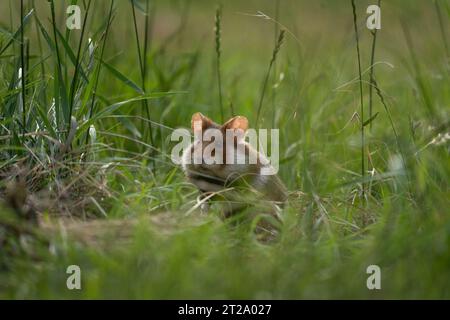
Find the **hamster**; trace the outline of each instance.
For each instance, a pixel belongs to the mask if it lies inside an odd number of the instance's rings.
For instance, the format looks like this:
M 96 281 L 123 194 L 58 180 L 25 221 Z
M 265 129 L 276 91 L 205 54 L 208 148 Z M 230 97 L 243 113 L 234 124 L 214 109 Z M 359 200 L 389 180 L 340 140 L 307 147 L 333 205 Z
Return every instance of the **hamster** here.
M 263 208 L 261 213 L 268 213 L 280 220 L 279 213 L 287 198 L 287 189 L 276 174 L 269 175 L 262 174 L 262 170 L 268 170 L 273 169 L 265 155 L 255 149 L 245 141 L 245 133 L 248 128 L 248 121 L 246 117 L 238 116 L 231 118 L 222 125 L 216 123 L 201 113 L 196 113 L 192 115 L 191 125 L 194 135 L 194 141 L 184 151 L 181 162 L 182 168 L 188 180 L 196 186 L 201 192 L 201 198 L 212 197 L 223 204 L 223 214 L 225 218 L 229 217 L 251 205 L 258 205 Z M 257 161 L 248 161 L 255 158 Z

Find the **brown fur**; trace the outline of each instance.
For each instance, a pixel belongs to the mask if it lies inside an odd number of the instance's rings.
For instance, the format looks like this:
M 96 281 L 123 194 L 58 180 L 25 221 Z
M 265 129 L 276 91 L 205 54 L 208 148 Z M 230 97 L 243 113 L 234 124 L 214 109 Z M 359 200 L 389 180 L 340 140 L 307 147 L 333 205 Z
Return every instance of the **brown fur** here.
M 239 140 L 235 137 L 232 145 L 236 152 L 238 144 L 243 144 L 246 157 L 251 154 L 256 155 L 257 164 L 226 164 L 225 161 L 227 153 L 226 137 L 225 133 L 227 129 L 247 131 L 248 125 L 248 121 L 245 117 L 239 116 L 230 119 L 221 126 L 200 113 L 195 113 L 192 117 L 191 125 L 195 135 L 198 128 L 194 128 L 195 121 L 201 122 L 202 138 L 202 156 L 204 150 L 211 142 L 203 140 L 203 136 L 206 130 L 212 128 L 221 130 L 223 138 L 222 145 L 224 164 L 194 164 L 192 160 L 195 148 L 199 148 L 198 142 L 193 142 L 183 156 L 182 165 L 188 180 L 197 186 L 201 192 L 205 195 L 216 192 L 220 192 L 229 187 L 228 183 L 232 181 L 241 179 L 249 188 L 245 192 L 239 190 L 228 192 L 221 194 L 231 204 L 225 205 L 223 216 L 228 217 L 250 204 L 259 205 L 265 207 L 260 213 L 268 213 L 274 216 L 278 219 L 279 217 L 277 206 L 282 207 L 287 198 L 287 190 L 277 175 L 261 175 L 260 171 L 263 166 L 261 160 L 264 156 L 248 144 L 243 139 Z M 248 204 L 238 203 L 232 203 L 237 199 L 243 199 Z M 190 157 L 191 163 L 188 162 Z

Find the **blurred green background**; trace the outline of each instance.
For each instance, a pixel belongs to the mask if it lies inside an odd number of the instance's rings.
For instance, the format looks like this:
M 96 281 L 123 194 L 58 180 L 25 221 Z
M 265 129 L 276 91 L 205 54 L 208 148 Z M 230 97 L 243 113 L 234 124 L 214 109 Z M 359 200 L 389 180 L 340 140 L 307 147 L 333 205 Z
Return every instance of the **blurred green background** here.
M 450 298 L 449 125 L 450 97 L 450 1 L 381 1 L 381 29 L 375 33 L 366 28 L 367 7 L 379 1 L 354 1 L 359 41 L 355 41 L 355 27 L 351 1 L 290 1 L 286 0 L 214 1 L 23 1 L 21 20 L 21 1 L 10 0 L 0 2 L 0 195 L 0 298 L 23 298 L 228 298 L 287 299 L 366 298 Z M 197 190 L 184 179 L 181 169 L 170 161 L 172 128 L 189 127 L 192 113 L 199 111 L 220 122 L 221 116 L 218 76 L 218 60 L 220 68 L 222 107 L 226 119 L 233 114 L 245 115 L 253 127 L 261 99 L 260 128 L 280 128 L 280 176 L 290 191 L 279 242 L 267 245 L 257 241 L 250 225 L 235 225 L 220 220 L 215 210 L 206 215 L 190 209 L 196 204 Z M 68 30 L 65 26 L 69 4 L 79 4 L 82 15 L 82 30 Z M 366 267 L 374 264 L 381 267 L 381 290 L 368 290 Z M 81 290 L 69 290 L 66 286 L 68 265 L 81 267 Z M 285 30 L 284 39 L 269 70 L 269 65 L 281 30 Z M 20 86 L 19 69 L 23 65 L 26 71 L 25 86 Z M 68 139 L 74 121 L 78 124 L 73 139 Z M 361 78 L 359 82 L 357 43 L 360 51 Z M 26 219 L 30 215 L 40 221 L 38 225 Z M 362 86 L 363 121 L 361 111 L 360 82 Z M 360 140 L 364 122 L 364 145 Z

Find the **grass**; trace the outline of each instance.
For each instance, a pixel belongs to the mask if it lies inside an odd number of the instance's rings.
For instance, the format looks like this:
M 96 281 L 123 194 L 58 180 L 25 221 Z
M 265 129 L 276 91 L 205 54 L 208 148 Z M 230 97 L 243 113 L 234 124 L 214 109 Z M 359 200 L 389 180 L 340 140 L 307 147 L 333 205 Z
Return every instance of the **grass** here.
M 269 65 L 262 87 L 261 95 L 260 97 L 258 106 L 257 111 L 255 123 L 255 127 L 258 127 L 259 120 L 261 111 L 263 104 L 265 94 L 267 87 L 268 79 L 269 81 L 270 72 L 276 60 L 278 53 L 280 50 L 283 42 L 285 31 L 281 30 L 279 34 L 278 39 L 275 45 Z
M 223 102 L 222 93 L 222 89 L 221 72 L 220 68 L 221 48 L 221 26 L 222 10 L 222 6 L 218 6 L 216 9 L 215 22 L 215 44 L 216 58 L 217 80 L 218 85 L 219 103 L 221 115 L 221 123 L 224 123 L 225 121 Z
M 360 100 L 360 108 L 359 119 L 361 126 L 360 125 L 361 139 L 361 177 L 363 181 L 366 173 L 365 164 L 366 145 L 365 144 L 365 128 L 364 105 L 364 101 L 363 88 L 361 66 L 361 60 L 359 42 L 359 37 L 357 23 L 357 17 L 355 1 L 351 0 L 352 9 L 353 15 L 353 22 L 355 33 L 356 46 L 358 67 L 359 82 Z M 361 193 L 362 198 L 365 198 L 365 184 L 362 180 Z
M 375 30 L 372 30 L 372 44 L 370 60 L 370 75 L 369 96 L 369 119 L 374 119 L 373 108 L 373 88 L 375 84 L 374 71 L 375 55 L 376 43 L 377 33 L 377 29 L 373 29 Z M 372 171 L 373 167 L 370 162 L 370 155 L 368 158 L 368 168 Z M 378 0 L 377 4 L 380 9 L 381 7 L 381 0 Z M 372 130 L 373 122 L 372 120 L 370 123 L 370 130 Z M 369 149 L 370 151 L 370 147 L 369 145 Z
M 399 0 L 383 2 L 381 29 L 375 34 L 365 28 L 367 1 L 336 2 L 284 1 L 227 1 L 221 10 L 208 1 L 29 1 L 5 1 L 0 4 L 0 12 L 12 12 L 0 17 L 0 298 L 268 298 L 403 298 L 450 299 L 449 126 L 450 107 L 448 53 L 449 5 L 446 1 L 405 3 Z M 283 212 L 284 221 L 279 241 L 268 246 L 256 241 L 252 223 L 236 225 L 221 221 L 216 209 L 205 215 L 196 210 L 198 191 L 186 181 L 179 167 L 170 160 L 170 135 L 175 128 L 190 126 L 191 115 L 198 111 L 218 121 L 227 115 L 225 103 L 229 98 L 233 113 L 250 118 L 250 127 L 280 127 L 280 177 L 289 189 L 289 201 Z M 82 30 L 65 30 L 65 8 L 73 2 L 77 2 L 82 10 Z M 66 268 L 75 264 L 82 269 L 82 290 L 68 290 Z M 381 266 L 381 290 L 368 290 L 366 268 L 373 264 Z M 269 37 L 275 30 L 276 42 Z M 267 56 L 273 55 L 268 69 Z
M 21 95 L 22 101 L 21 105 L 22 109 L 22 116 L 23 114 L 22 121 L 23 119 L 22 124 L 24 130 L 25 130 L 26 124 L 26 100 L 25 102 L 26 96 L 25 92 L 26 84 L 26 77 L 25 60 L 25 55 L 24 46 L 25 48 L 24 31 L 23 25 L 22 23 L 20 34 L 21 34 L 20 43 L 20 54 L 21 68 L 19 73 L 20 75 L 20 79 L 19 81 L 21 89 Z M 23 5 L 23 1 L 21 0 L 20 5 L 21 18 L 22 17 L 24 17 Z

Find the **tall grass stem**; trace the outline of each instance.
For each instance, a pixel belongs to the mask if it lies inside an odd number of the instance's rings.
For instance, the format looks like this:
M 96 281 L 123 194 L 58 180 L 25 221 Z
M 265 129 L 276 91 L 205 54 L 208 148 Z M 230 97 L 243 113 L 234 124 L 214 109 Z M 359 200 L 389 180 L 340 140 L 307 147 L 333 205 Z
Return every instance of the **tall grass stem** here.
M 365 173 L 365 142 L 364 119 L 364 108 L 362 78 L 361 63 L 359 41 L 359 37 L 357 23 L 357 19 L 356 8 L 354 0 L 351 0 L 352 9 L 353 13 L 353 22 L 355 34 L 356 45 L 358 65 L 359 84 L 360 94 L 360 120 L 361 124 L 360 128 L 361 140 L 361 178 L 364 179 Z M 365 198 L 365 184 L 363 180 L 362 185 L 362 197 Z
M 377 30 L 379 30 L 375 28 L 371 33 L 372 35 L 372 43 L 371 52 L 370 65 L 369 96 L 369 119 L 372 119 L 373 113 L 373 94 L 374 76 L 374 72 L 375 54 L 377 35 Z M 372 163 L 368 155 L 368 168 L 372 169 Z M 370 121 L 370 126 L 369 128 L 371 132 L 374 121 Z M 381 0 L 378 0 L 378 7 L 380 8 L 381 4 Z M 370 146 L 368 145 L 369 150 L 370 150 Z
M 132 8 L 133 22 L 136 41 L 137 50 L 140 69 L 142 90 L 146 92 L 145 86 L 146 76 L 146 69 L 144 60 L 146 60 L 146 56 L 142 57 L 141 50 L 141 46 L 140 42 L 135 9 L 133 1 L 134 0 L 130 0 L 131 8 Z M 146 114 L 148 120 L 151 120 L 150 113 L 147 100 L 143 99 L 141 103 L 144 110 Z M 153 138 L 152 129 L 150 125 L 149 130 L 150 142 L 153 146 Z M 141 129 L 144 134 L 145 130 L 145 124 L 146 123 L 142 122 L 142 127 Z M 148 22 L 147 20 L 144 27 L 148 28 Z M 145 34 L 148 35 L 148 30 L 145 30 Z M 146 21 L 148 18 L 148 12 L 146 14 Z M 148 11 L 148 1 L 147 1 L 146 6 Z M 145 53 L 147 49 L 144 48 Z M 146 41 L 143 42 L 146 43 Z
M 108 16 L 108 20 L 105 31 L 102 46 L 100 53 L 100 60 L 98 61 L 103 61 L 103 58 L 107 40 L 107 36 L 108 36 L 112 20 L 112 14 L 114 6 L 114 1 L 116 0 L 111 0 L 110 5 Z M 100 76 L 101 65 L 103 64 L 99 63 L 98 64 L 96 69 L 95 82 L 90 107 L 88 120 L 90 120 L 93 115 L 94 111 L 96 96 L 97 89 Z M 88 143 L 89 135 L 89 127 L 86 132 L 86 144 Z
M 74 104 L 74 99 L 77 85 L 79 70 L 81 67 L 80 63 L 81 51 L 82 46 L 85 32 L 87 24 L 87 20 L 92 0 L 89 0 L 86 10 L 83 22 L 80 38 L 78 47 L 75 67 L 74 76 L 73 76 L 71 85 L 70 90 L 70 101 L 69 105 L 70 107 L 68 120 L 69 118 L 68 129 L 69 131 L 71 123 L 70 120 L 72 116 Z
M 272 123 L 271 127 L 275 129 L 276 108 L 276 90 L 273 90 L 272 95 L 272 112 L 273 110 L 272 119 Z M 279 34 L 279 25 L 278 23 L 274 23 L 274 45 L 276 45 Z M 278 21 L 279 19 L 280 0 L 276 0 L 275 3 L 275 21 Z M 274 73 L 273 71 L 274 85 L 275 85 L 277 81 L 277 64 L 275 60 L 274 65 Z
M 278 39 L 274 48 L 267 72 L 266 73 L 263 84 L 262 89 L 261 95 L 259 101 L 255 123 L 255 127 L 259 126 L 258 125 L 259 120 L 264 98 L 267 85 L 271 70 L 276 60 L 278 54 L 281 48 L 284 38 L 285 30 L 281 30 L 280 35 L 279 33 Z
M 219 103 L 221 115 L 221 122 L 224 123 L 225 119 L 223 104 L 222 90 L 221 71 L 221 66 L 220 62 L 221 56 L 221 31 L 222 9 L 222 5 L 219 5 L 216 10 L 215 19 L 215 40 L 216 62 L 216 68 L 218 84 L 219 99 Z
M 59 80 L 55 84 L 55 90 L 54 88 L 55 95 L 54 100 L 55 98 L 55 114 L 57 126 L 59 126 L 59 116 L 61 112 L 60 101 L 60 97 L 55 94 L 59 91 L 60 95 L 61 93 L 60 83 L 62 80 L 62 64 L 59 49 L 56 26 L 55 10 L 54 1 L 52 0 L 50 2 L 51 16 L 52 28 L 55 46 L 56 55 L 57 61 L 57 74 L 56 78 Z M 68 122 L 70 125 L 70 118 Z
M 26 91 L 25 93 L 26 87 L 26 73 L 27 71 L 25 67 L 25 54 L 24 31 L 24 23 L 23 25 L 24 11 L 23 0 L 21 0 L 20 3 L 21 25 L 21 33 L 20 52 L 20 56 L 21 72 L 20 77 L 21 77 L 20 81 L 21 85 L 22 109 L 22 117 L 23 115 L 22 124 L 22 128 L 24 135 L 26 132 Z

